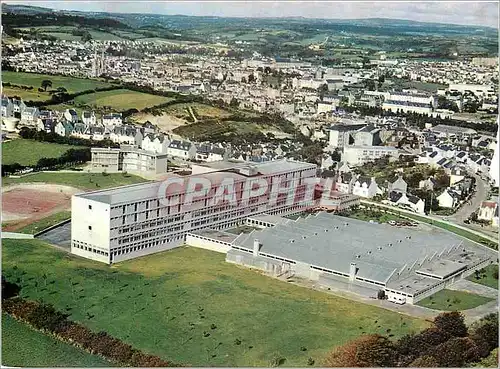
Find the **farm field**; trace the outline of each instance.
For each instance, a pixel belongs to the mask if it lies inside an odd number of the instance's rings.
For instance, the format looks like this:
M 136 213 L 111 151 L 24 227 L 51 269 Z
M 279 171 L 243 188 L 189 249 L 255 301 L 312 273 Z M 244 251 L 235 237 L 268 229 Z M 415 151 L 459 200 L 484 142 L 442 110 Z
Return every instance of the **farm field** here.
M 255 272 L 226 263 L 222 254 L 200 249 L 185 247 L 110 266 L 69 255 L 38 240 L 4 240 L 2 250 L 2 267 L 7 280 L 20 280 L 22 297 L 42 300 L 71 315 L 70 319 L 81 322 L 93 330 L 103 330 L 137 348 L 166 359 L 192 366 L 267 366 L 277 355 L 286 359 L 284 366 L 305 366 L 311 356 L 320 367 L 324 355 L 334 347 L 365 333 L 389 334 L 395 338 L 412 331 L 418 331 L 430 325 L 425 321 L 404 316 L 396 313 L 272 279 Z M 35 287 L 35 281 L 40 280 L 45 273 L 47 284 Z
M 2 179 L 2 185 L 5 186 L 13 184 L 28 183 L 35 183 L 40 182 L 45 183 L 65 185 L 78 188 L 84 190 L 99 190 L 107 188 L 115 187 L 145 182 L 147 181 L 140 177 L 128 174 L 126 176 L 121 173 L 111 173 L 104 175 L 101 173 L 89 173 L 81 172 L 69 173 L 70 172 L 50 173 L 41 172 L 20 178 L 13 178 L 7 177 Z
M 36 89 L 41 86 L 41 82 L 44 80 L 48 80 L 52 81 L 52 89 L 56 89 L 59 87 L 63 87 L 67 89 L 69 93 L 77 92 L 99 88 L 109 87 L 112 86 L 110 83 L 98 80 L 77 78 L 65 76 L 46 75 L 42 74 L 7 71 L 2 71 L 2 79 L 4 83 L 7 82 L 18 85 L 32 86 Z
M 498 274 L 499 267 L 498 264 L 492 264 L 483 269 L 479 279 L 476 278 L 475 274 L 470 275 L 467 280 L 483 285 L 493 288 L 498 289 L 499 285 Z M 496 274 L 496 279 L 495 277 Z
M 192 109 L 197 119 L 208 118 L 220 118 L 229 117 L 231 114 L 231 112 L 212 106 L 199 103 L 180 103 L 166 107 L 164 111 L 179 118 L 187 119 L 191 117 L 190 112 L 189 114 L 188 109 Z
M 33 88 L 33 90 L 26 90 L 18 88 L 11 87 L 5 86 L 2 93 L 11 98 L 17 96 L 25 101 L 45 101 L 50 100 L 51 96 L 48 92 L 41 92 L 37 91 L 37 88 Z
M 437 310 L 450 311 L 459 311 L 471 309 L 493 300 L 490 298 L 461 291 L 450 290 L 444 289 L 431 296 L 428 297 L 415 304 L 425 307 Z
M 37 331 L 33 329 L 26 324 L 15 320 L 7 314 L 2 314 L 2 365 L 6 366 L 23 367 L 109 367 L 113 364 L 98 356 L 90 354 L 82 350 Z
M 140 110 L 167 102 L 173 100 L 171 98 L 123 89 L 117 89 L 119 90 L 105 91 L 82 95 L 75 98 L 75 105 L 84 105 L 89 107 L 98 108 L 108 107 L 116 111 L 125 110 L 133 108 Z
M 69 145 L 60 144 L 23 139 L 15 139 L 2 144 L 2 164 L 9 164 L 18 163 L 26 166 L 35 165 L 41 157 L 50 158 L 55 158 L 59 157 L 69 150 L 69 149 L 82 148 Z

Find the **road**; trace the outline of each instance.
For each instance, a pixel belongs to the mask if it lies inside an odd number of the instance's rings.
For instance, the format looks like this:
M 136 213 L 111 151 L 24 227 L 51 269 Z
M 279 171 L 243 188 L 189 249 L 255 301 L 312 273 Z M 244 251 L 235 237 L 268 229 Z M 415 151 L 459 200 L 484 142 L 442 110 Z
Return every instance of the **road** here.
M 493 237 L 498 237 L 498 230 L 487 226 L 483 227 L 477 224 L 465 224 L 464 222 L 471 214 L 479 209 L 482 202 L 488 200 L 490 189 L 489 184 L 476 174 L 472 173 L 468 173 L 476 179 L 476 189 L 469 200 L 462 206 L 458 210 L 455 214 L 447 217 L 442 217 L 442 219 L 454 224 L 462 226 L 475 231 L 480 232 Z
M 456 222 L 463 225 L 463 221 L 479 208 L 482 202 L 488 199 L 490 189 L 488 184 L 476 174 L 471 174 L 475 178 L 476 182 L 476 189 L 469 200 L 454 214 L 452 216 L 446 217 L 448 221 Z

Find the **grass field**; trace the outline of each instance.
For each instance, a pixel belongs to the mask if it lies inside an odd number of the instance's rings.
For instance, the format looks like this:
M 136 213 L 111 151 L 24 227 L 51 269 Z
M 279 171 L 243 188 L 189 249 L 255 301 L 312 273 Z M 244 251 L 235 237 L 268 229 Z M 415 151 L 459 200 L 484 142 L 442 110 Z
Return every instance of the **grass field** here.
M 32 329 L 27 325 L 14 319 L 6 314 L 2 314 L 2 365 L 6 366 L 23 367 L 108 367 L 113 364 L 95 355 L 92 355 L 71 345 L 61 342 L 54 338 Z
M 48 92 L 38 92 L 36 87 L 32 90 L 26 90 L 18 88 L 8 87 L 7 86 L 3 88 L 3 92 L 6 96 L 11 97 L 17 96 L 21 98 L 25 101 L 48 101 L 51 97 Z
M 28 166 L 36 164 L 40 158 L 44 157 L 49 158 L 55 158 L 59 157 L 71 148 L 84 148 L 67 145 L 45 142 L 40 142 L 32 140 L 20 139 L 14 139 L 16 140 L 9 141 L 2 144 L 2 164 L 9 164 L 17 163 Z
M 499 282 L 498 279 L 498 271 L 499 267 L 498 264 L 492 264 L 481 270 L 484 272 L 480 274 L 480 279 L 476 279 L 475 274 L 470 275 L 467 280 L 483 285 L 493 288 L 498 289 Z M 494 277 L 495 273 L 496 273 L 497 278 Z
M 84 190 L 96 190 L 138 183 L 146 182 L 146 180 L 140 177 L 128 174 L 127 177 L 120 173 L 112 173 L 105 176 L 101 173 L 90 173 L 80 172 L 70 173 L 66 172 L 56 173 L 46 173 L 42 172 L 20 178 L 11 178 L 7 177 L 2 179 L 2 184 L 3 186 L 20 183 L 40 182 L 72 186 Z
M 417 305 L 437 310 L 450 311 L 459 311 L 471 309 L 484 304 L 492 300 L 492 299 L 478 295 L 461 291 L 450 290 L 444 289 L 431 296 L 428 297 L 418 302 Z
M 391 334 L 395 338 L 412 331 L 418 331 L 428 326 L 428 322 L 269 278 L 258 273 L 226 263 L 222 254 L 194 248 L 180 248 L 110 266 L 69 255 L 37 240 L 3 240 L 2 255 L 3 272 L 9 280 L 18 281 L 22 286 L 21 296 L 31 299 L 41 299 L 70 314 L 70 319 L 81 322 L 95 331 L 105 330 L 110 334 L 138 348 L 168 360 L 194 366 L 268 366 L 271 359 L 278 355 L 286 359 L 285 366 L 305 366 L 310 356 L 320 365 L 324 355 L 335 347 L 364 333 Z M 47 276 L 46 283 L 35 283 L 42 280 L 43 273 Z
M 171 98 L 123 89 L 118 89 L 118 90 L 98 92 L 75 97 L 75 105 L 84 105 L 97 108 L 108 107 L 114 110 L 125 110 L 133 108 L 140 110 L 149 107 L 165 103 L 172 100 Z
M 98 80 L 76 78 L 72 77 L 47 75 L 41 74 L 20 72 L 6 71 L 2 71 L 2 82 L 9 82 L 13 84 L 20 85 L 32 86 L 36 89 L 41 86 L 41 82 L 44 80 L 48 80 L 52 81 L 52 85 L 51 89 L 56 89 L 59 87 L 65 87 L 69 93 L 78 92 L 98 88 L 110 87 L 112 85 L 106 82 Z
M 63 221 L 71 218 L 71 211 L 63 211 L 58 213 L 54 214 L 40 220 L 34 222 L 20 229 L 16 230 L 16 232 L 28 234 L 34 234 L 50 227 Z
M 372 220 L 378 223 L 386 223 L 391 220 L 398 221 L 405 220 L 397 215 L 377 211 L 373 211 L 365 209 L 358 209 L 350 212 L 348 217 L 365 221 L 369 221 Z
M 199 103 L 180 103 L 169 106 L 163 110 L 170 114 L 180 118 L 188 119 L 191 116 L 188 112 L 188 107 L 192 108 L 194 112 L 198 119 L 207 118 L 221 118 L 230 116 L 231 112 L 212 106 Z

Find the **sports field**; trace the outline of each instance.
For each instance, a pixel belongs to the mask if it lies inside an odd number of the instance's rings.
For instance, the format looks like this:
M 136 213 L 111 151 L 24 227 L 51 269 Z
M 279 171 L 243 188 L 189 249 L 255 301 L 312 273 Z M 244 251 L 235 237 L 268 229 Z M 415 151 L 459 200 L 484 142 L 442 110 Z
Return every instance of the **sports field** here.
M 138 183 L 146 182 L 146 180 L 137 176 L 128 174 L 126 175 L 119 173 L 112 173 L 105 175 L 101 173 L 93 173 L 79 172 L 71 173 L 67 172 L 49 173 L 42 172 L 19 178 L 13 178 L 7 177 L 2 179 L 2 185 L 5 186 L 14 184 L 29 183 L 45 183 L 65 185 L 78 188 L 84 190 L 101 190 L 101 189 L 121 186 Z
M 106 91 L 87 94 L 76 97 L 74 101 L 76 105 L 84 105 L 95 108 L 101 108 L 106 107 L 118 111 L 134 108 L 138 110 L 168 102 L 172 100 L 171 98 L 123 89 L 117 89 L 119 90 Z
M 2 144 L 2 164 L 9 164 L 18 163 L 27 166 L 35 165 L 40 158 L 58 158 L 70 149 L 85 148 L 68 145 L 22 139 L 16 139 L 14 140 L 8 141 Z
M 41 299 L 70 314 L 70 319 L 79 321 L 96 331 L 104 330 L 138 348 L 166 359 L 192 366 L 268 366 L 273 358 L 279 356 L 286 359 L 284 366 L 306 366 L 308 358 L 312 357 L 319 366 L 324 355 L 334 347 L 354 338 L 364 332 L 388 334 L 396 338 L 413 330 L 417 331 L 428 326 L 427 322 L 382 309 L 272 279 L 255 272 L 226 263 L 222 254 L 194 248 L 182 248 L 118 264 L 112 267 L 69 255 L 37 240 L 3 240 L 2 255 L 3 271 L 8 280 L 18 281 L 23 287 L 22 296 L 31 299 Z
M 14 319 L 6 314 L 2 314 L 2 365 L 14 367 L 108 367 L 113 364 L 95 355 L 92 355 L 71 345 L 61 342 L 54 338 L 32 329 L 27 325 Z
M 109 87 L 113 85 L 105 81 L 90 79 L 86 79 L 63 76 L 49 75 L 33 73 L 6 71 L 2 71 L 2 78 L 3 82 L 9 82 L 13 84 L 19 85 L 32 86 L 36 89 L 41 86 L 41 82 L 44 80 L 48 80 L 52 81 L 52 87 L 49 89 L 56 89 L 59 87 L 65 87 L 69 93 L 77 92 L 99 88 Z

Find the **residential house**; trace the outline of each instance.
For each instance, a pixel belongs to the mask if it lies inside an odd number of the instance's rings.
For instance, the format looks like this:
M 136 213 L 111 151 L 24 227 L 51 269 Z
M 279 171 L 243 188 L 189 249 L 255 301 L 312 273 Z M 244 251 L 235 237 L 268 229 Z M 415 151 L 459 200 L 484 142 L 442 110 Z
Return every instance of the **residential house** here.
M 151 133 L 145 135 L 144 139 L 142 140 L 141 147 L 144 150 L 161 154 L 166 154 L 168 150 L 168 146 L 170 142 L 170 138 L 168 135 L 162 134 L 155 135 Z
M 12 99 L 12 100 L 14 115 L 19 114 L 18 117 L 20 117 L 22 113 L 27 106 L 26 105 L 23 101 L 22 99 Z
M 448 208 L 452 209 L 459 205 L 459 195 L 451 189 L 447 188 L 438 196 L 436 198 L 440 207 L 444 208 Z
M 123 125 L 121 126 L 117 126 L 112 129 L 109 133 L 109 138 L 112 142 L 121 144 L 138 145 L 142 144 L 143 137 L 141 131 L 133 126 L 129 125 Z
M 196 155 L 196 149 L 195 145 L 190 142 L 186 141 L 172 140 L 168 147 L 167 152 L 170 156 L 175 157 L 182 158 L 188 160 L 195 159 Z
M 120 113 L 109 113 L 111 114 L 106 114 L 102 116 L 102 124 L 107 127 L 114 126 L 121 126 L 123 122 L 122 121 L 122 114 Z
M 372 198 L 378 194 L 381 194 L 382 192 L 378 186 L 374 177 L 369 178 L 357 176 L 354 181 L 352 185 L 352 194 L 362 197 L 367 198 Z
M 66 109 L 63 115 L 64 117 L 69 123 L 74 124 L 78 122 L 78 116 L 77 112 L 73 109 Z
M 384 200 L 383 203 L 389 204 L 393 206 L 397 206 L 405 209 L 413 211 L 417 213 L 424 214 L 425 202 L 421 199 L 416 196 L 410 194 L 399 192 L 392 191 L 389 194 L 388 200 Z
M 89 128 L 89 132 L 88 132 L 90 135 L 92 140 L 99 141 L 103 140 L 108 137 L 108 134 L 106 132 L 104 127 L 100 126 L 90 126 Z
M 408 184 L 403 179 L 401 174 L 399 174 L 397 179 L 392 183 L 389 183 L 388 187 L 388 191 L 390 192 L 394 192 L 407 193 Z
M 6 118 L 13 117 L 14 115 L 14 106 L 11 100 L 7 97 L 2 97 L 1 102 L 1 116 L 2 118 Z
M 149 121 L 147 121 L 141 125 L 144 133 L 144 135 L 151 134 L 155 134 L 159 131 L 157 126 L 156 126 Z
M 339 172 L 335 186 L 335 189 L 339 192 L 349 194 L 353 193 L 352 192 L 353 183 L 356 177 L 350 172 Z
M 55 127 L 57 123 L 53 118 L 46 118 L 42 119 L 37 120 L 37 130 L 39 131 L 43 131 L 47 133 L 51 133 L 54 132 Z
M 97 121 L 97 119 L 95 114 L 92 110 L 92 112 L 91 112 L 86 111 L 82 112 L 82 122 L 87 125 L 96 125 Z
M 224 159 L 225 151 L 223 148 L 214 145 L 208 144 L 202 144 L 196 147 L 196 160 L 204 161 L 207 162 L 220 161 Z
M 460 182 L 461 181 L 465 178 L 466 174 L 465 170 L 457 167 L 453 169 L 450 174 L 450 186 L 452 186 L 456 183 Z
M 478 220 L 488 221 L 488 222 L 496 223 L 497 228 L 498 226 L 498 198 L 494 198 L 490 200 L 482 202 L 478 212 Z M 497 219 L 494 221 L 495 216 Z
M 88 131 L 88 127 L 86 124 L 82 123 L 76 123 L 73 125 L 73 129 L 71 135 L 72 136 L 78 138 L 86 139 L 90 139 L 90 137 L 86 132 Z
M 32 124 L 36 124 L 40 112 L 39 111 L 37 107 L 28 107 L 24 109 L 24 110 L 21 114 L 21 121 L 27 123 Z
M 437 182 L 433 177 L 429 177 L 429 178 L 425 180 L 421 180 L 419 183 L 419 189 L 434 191 L 434 188 Z
M 74 129 L 72 124 L 68 121 L 62 120 L 57 123 L 54 129 L 55 133 L 63 137 L 67 137 L 71 135 Z

